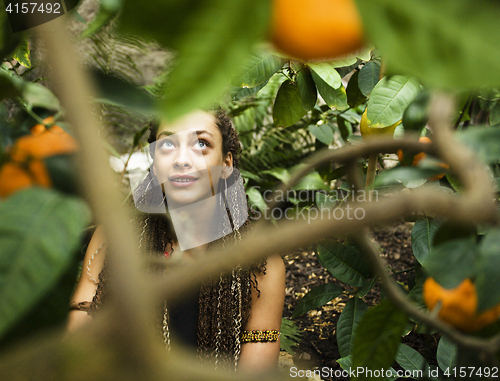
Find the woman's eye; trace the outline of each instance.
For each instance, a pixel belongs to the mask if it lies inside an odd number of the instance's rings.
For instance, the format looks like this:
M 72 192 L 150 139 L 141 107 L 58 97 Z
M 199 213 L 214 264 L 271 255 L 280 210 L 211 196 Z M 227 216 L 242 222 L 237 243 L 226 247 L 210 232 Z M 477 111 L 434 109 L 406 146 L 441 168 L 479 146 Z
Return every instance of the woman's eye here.
M 174 148 L 174 145 L 172 141 L 166 140 L 168 141 L 164 141 L 161 145 L 160 148 L 169 149 Z
M 210 145 L 204 140 L 198 140 L 195 144 L 195 148 L 200 149 L 205 149 Z

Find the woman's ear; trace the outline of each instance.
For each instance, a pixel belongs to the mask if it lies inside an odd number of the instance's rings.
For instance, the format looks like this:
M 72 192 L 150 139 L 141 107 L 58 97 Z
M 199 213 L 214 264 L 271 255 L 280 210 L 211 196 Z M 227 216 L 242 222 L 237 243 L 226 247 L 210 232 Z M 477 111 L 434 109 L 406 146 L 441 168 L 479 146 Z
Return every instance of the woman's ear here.
M 231 175 L 233 172 L 233 159 L 232 154 L 230 151 L 226 156 L 223 162 L 223 166 L 221 176 L 221 178 L 226 179 L 231 176 Z

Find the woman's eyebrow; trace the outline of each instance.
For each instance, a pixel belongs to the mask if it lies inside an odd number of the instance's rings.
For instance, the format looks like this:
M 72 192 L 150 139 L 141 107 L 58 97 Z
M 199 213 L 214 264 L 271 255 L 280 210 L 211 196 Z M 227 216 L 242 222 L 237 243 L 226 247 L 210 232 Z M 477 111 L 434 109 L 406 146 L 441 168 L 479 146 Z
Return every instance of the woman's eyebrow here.
M 194 132 L 197 134 L 195 135 L 200 135 L 204 133 L 205 133 L 211 136 L 211 137 L 215 136 L 210 132 L 205 130 L 198 130 Z
M 158 140 L 162 134 L 163 135 L 169 136 L 175 134 L 173 133 L 168 131 L 164 131 L 160 133 L 157 137 Z
M 214 136 L 212 133 L 206 130 L 198 130 L 190 132 L 192 135 L 196 135 L 207 134 L 212 137 Z M 169 136 L 177 134 L 169 131 L 163 131 L 157 136 L 157 140 L 158 139 L 163 135 Z

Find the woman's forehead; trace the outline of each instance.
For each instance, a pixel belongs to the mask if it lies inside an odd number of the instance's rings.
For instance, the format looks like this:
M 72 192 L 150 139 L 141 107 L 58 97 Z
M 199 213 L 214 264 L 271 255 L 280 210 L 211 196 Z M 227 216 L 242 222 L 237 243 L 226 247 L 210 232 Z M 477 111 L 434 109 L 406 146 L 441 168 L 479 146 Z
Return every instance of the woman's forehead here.
M 196 111 L 179 119 L 172 123 L 164 123 L 160 124 L 157 134 L 157 139 L 159 135 L 165 132 L 169 135 L 187 131 L 191 130 L 195 131 L 198 130 L 202 130 L 206 131 L 210 133 L 215 137 L 219 137 L 220 133 L 218 128 L 216 125 L 216 118 L 212 114 L 202 111 Z

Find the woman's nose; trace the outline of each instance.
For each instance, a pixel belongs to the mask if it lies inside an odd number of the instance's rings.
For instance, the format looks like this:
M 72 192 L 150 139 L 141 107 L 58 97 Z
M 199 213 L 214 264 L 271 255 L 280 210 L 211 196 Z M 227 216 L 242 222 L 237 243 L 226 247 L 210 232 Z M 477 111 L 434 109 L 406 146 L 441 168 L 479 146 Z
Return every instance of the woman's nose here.
M 177 168 L 190 168 L 192 165 L 192 159 L 191 159 L 189 150 L 185 147 L 181 147 L 177 150 L 177 154 L 174 160 L 174 166 Z

